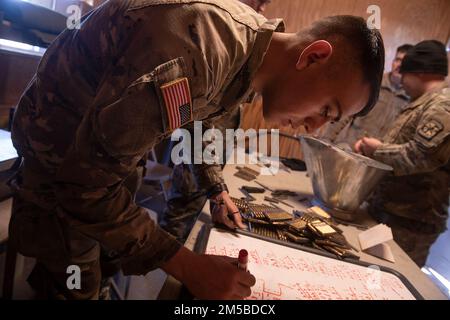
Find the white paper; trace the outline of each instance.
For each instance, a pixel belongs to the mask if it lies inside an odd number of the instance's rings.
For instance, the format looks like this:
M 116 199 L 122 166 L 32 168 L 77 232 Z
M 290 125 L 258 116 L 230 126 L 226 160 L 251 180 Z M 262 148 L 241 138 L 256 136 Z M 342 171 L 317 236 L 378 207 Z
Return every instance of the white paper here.
M 389 227 L 383 224 L 379 224 L 365 231 L 360 233 L 358 236 L 361 248 L 363 250 L 373 247 L 377 245 L 393 239 L 392 231 Z
M 399 300 L 415 298 L 397 276 L 381 271 L 376 268 L 370 268 L 315 254 L 247 236 L 213 229 L 210 234 L 206 250 L 206 254 L 225 255 L 236 258 L 240 249 L 246 249 L 249 253 L 248 269 L 257 279 L 256 283 L 252 290 L 250 299 L 265 300 L 278 299 L 289 300 L 331 300 L 348 299 L 375 300 L 392 299 Z
M 381 243 L 365 250 L 365 252 L 372 255 L 386 260 L 390 262 L 395 263 L 395 259 L 391 249 L 390 246 L 386 243 Z

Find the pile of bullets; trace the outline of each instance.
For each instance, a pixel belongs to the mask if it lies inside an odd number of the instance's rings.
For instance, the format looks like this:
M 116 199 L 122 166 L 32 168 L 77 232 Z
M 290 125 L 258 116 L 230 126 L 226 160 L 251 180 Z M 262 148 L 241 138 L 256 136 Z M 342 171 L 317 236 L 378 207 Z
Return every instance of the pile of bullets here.
M 248 225 L 249 231 L 267 238 L 291 242 L 329 252 L 340 258 L 360 259 L 351 250 L 358 251 L 350 245 L 342 234 L 342 230 L 332 223 L 329 215 L 325 212 L 314 208 L 303 211 L 295 211 L 291 214 L 278 207 L 264 204 L 255 204 L 243 199 L 231 198 L 239 209 L 243 219 Z
M 237 172 L 233 175 L 247 181 L 251 181 L 255 180 L 260 173 L 257 171 L 250 168 L 246 166 L 236 166 Z

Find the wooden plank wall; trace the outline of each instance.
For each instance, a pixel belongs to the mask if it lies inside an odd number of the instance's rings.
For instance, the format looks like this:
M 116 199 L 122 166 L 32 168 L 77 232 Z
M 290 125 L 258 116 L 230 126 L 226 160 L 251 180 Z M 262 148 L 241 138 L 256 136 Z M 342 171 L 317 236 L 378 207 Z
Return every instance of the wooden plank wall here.
M 8 51 L 0 50 L 0 128 L 8 128 L 9 108 L 15 108 L 21 96 L 27 85 L 35 73 L 41 57 L 17 53 L 13 53 Z M 78 4 L 82 6 L 82 10 L 87 10 L 88 6 L 80 0 L 58 0 L 56 3 L 56 11 L 64 15 L 69 15 L 66 11 L 69 5 Z
M 385 43 L 387 56 L 386 61 L 386 67 L 389 68 L 397 46 L 404 43 L 415 43 L 428 39 L 437 39 L 446 44 L 450 36 L 450 0 L 445 0 L 272 0 L 265 14 L 269 18 L 280 17 L 285 19 L 288 32 L 295 32 L 309 25 L 314 21 L 330 15 L 350 14 L 369 18 L 367 11 L 368 5 L 378 5 L 381 10 L 381 30 Z
M 284 18 L 288 32 L 295 32 L 309 25 L 314 21 L 326 16 L 344 14 L 358 15 L 364 17 L 368 17 L 367 9 L 369 5 L 376 4 L 381 8 L 381 28 L 386 48 L 386 70 L 389 70 L 392 59 L 398 46 L 405 43 L 415 43 L 427 39 L 436 39 L 448 43 L 450 36 L 450 0 L 444 0 L 314 0 L 273 0 L 264 14 L 269 18 Z M 266 128 L 261 112 L 260 101 L 245 110 L 242 124 L 244 128 L 254 127 L 259 128 Z M 280 138 L 280 154 L 286 156 L 300 157 L 301 153 L 296 142 Z M 293 130 L 289 128 L 282 128 L 282 131 L 292 134 Z

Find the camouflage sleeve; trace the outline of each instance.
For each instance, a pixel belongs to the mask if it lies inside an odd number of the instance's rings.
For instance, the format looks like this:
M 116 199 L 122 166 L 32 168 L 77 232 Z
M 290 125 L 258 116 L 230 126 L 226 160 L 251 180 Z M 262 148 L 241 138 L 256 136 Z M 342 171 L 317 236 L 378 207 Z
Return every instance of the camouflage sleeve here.
M 401 176 L 429 172 L 433 171 L 447 164 L 450 159 L 450 105 L 442 102 L 441 104 L 430 107 L 423 114 L 412 139 L 408 142 L 404 144 L 384 144 L 376 150 L 373 157 L 377 160 L 392 166 L 394 170 L 394 175 Z
M 203 141 L 202 144 L 201 149 L 195 146 L 194 145 L 193 152 L 194 163 L 192 166 L 192 171 L 196 181 L 197 185 L 200 190 L 208 190 L 215 185 L 220 183 L 224 183 L 224 179 L 222 173 L 222 166 L 217 163 L 208 163 L 204 161 L 203 156 L 203 152 L 210 143 Z M 211 129 L 214 127 L 213 123 L 209 121 L 204 121 L 203 124 L 206 130 Z
M 223 179 L 222 169 L 227 160 L 227 150 L 230 149 L 229 152 L 234 146 L 234 138 L 228 142 L 227 138 L 226 129 L 237 129 L 239 126 L 241 118 L 240 106 L 222 115 L 203 122 L 205 129 L 215 128 L 221 132 L 223 139 L 222 150 L 216 150 L 223 153 L 218 158 L 220 163 L 216 164 L 209 164 L 204 162 L 201 164 L 197 164 L 193 165 L 193 171 L 198 187 L 201 189 L 207 190 L 213 186 L 220 183 L 224 183 L 224 177 Z M 204 148 L 209 144 L 204 142 L 202 147 Z
M 199 189 L 208 190 L 213 186 L 220 183 L 224 183 L 224 180 L 222 172 L 222 166 L 215 164 L 211 164 L 211 165 L 203 163 L 204 164 L 195 164 L 192 166 L 194 175 Z
M 78 130 L 73 144 L 59 170 L 57 178 L 58 184 L 57 197 L 60 211 L 74 228 L 99 242 L 104 247 L 119 254 L 122 258 L 123 271 L 127 274 L 144 274 L 157 267 L 176 253 L 181 245 L 151 220 L 146 210 L 136 205 L 132 196 L 122 182 L 133 173 L 139 160 L 162 135 L 163 131 L 160 110 L 154 86 L 144 77 L 128 88 L 118 100 L 104 107 L 94 108 L 85 116 Z M 134 112 L 129 112 L 132 105 Z

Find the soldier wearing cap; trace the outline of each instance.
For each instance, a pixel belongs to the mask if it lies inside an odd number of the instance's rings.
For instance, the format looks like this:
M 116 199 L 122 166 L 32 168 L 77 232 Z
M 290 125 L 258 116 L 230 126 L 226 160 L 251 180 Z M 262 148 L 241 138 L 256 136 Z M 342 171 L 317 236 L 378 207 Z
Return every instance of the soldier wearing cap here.
M 255 277 L 235 267 L 236 259 L 195 253 L 187 249 L 151 220 L 146 210 L 135 204 L 133 193 L 136 187 L 126 182 L 136 176 L 136 169 L 147 151 L 179 128 L 235 110 L 253 91 L 262 92 L 264 115 L 268 120 L 294 126 L 304 125 L 310 131 L 340 117 L 367 113 L 377 100 L 384 62 L 384 48 L 380 33 L 367 28 L 365 19 L 351 16 L 328 17 L 297 33 L 282 33 L 282 20 L 269 21 L 247 6 L 235 0 L 110 0 L 84 17 L 80 29 L 65 30 L 47 50 L 34 77 L 21 98 L 14 118 L 12 136 L 15 147 L 23 158 L 22 165 L 12 184 L 15 190 L 9 240 L 24 256 L 35 257 L 45 279 L 44 287 L 50 295 L 73 299 L 97 299 L 102 270 L 101 250 L 108 251 L 108 258 L 118 258 L 124 274 L 144 274 L 156 268 L 161 268 L 184 284 L 196 298 L 239 299 L 250 296 Z M 222 222 L 231 214 L 234 221 L 238 221 L 238 216 L 215 165 L 204 163 L 199 171 L 197 182 L 220 207 L 212 213 Z M 67 288 L 67 267 L 77 265 L 81 270 L 81 290 Z M 358 62 L 348 69 L 349 61 Z
M 434 40 L 419 42 L 406 55 L 401 65 L 402 81 L 405 90 L 411 98 L 411 102 L 399 116 L 392 128 L 381 141 L 371 138 L 363 138 L 355 144 L 355 150 L 393 167 L 393 174 L 382 181 L 370 201 L 370 213 L 379 221 L 388 224 L 392 229 L 395 241 L 402 247 L 419 266 L 423 266 L 426 261 L 429 249 L 441 232 L 445 231 L 448 214 L 450 171 L 449 163 L 450 155 L 450 90 L 445 81 L 448 71 L 447 53 L 443 44 Z

